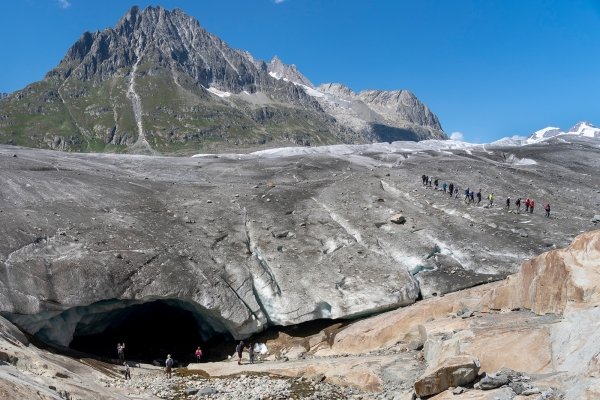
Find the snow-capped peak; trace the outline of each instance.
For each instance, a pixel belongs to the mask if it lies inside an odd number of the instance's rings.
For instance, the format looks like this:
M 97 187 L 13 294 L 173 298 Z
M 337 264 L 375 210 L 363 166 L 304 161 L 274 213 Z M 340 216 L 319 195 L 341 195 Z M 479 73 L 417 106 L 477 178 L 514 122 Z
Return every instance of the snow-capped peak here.
M 598 128 L 586 121 L 582 121 L 577 124 L 570 129 L 565 133 L 569 134 L 573 134 L 581 136 L 590 137 L 600 137 L 600 128 Z
M 531 134 L 526 140 L 527 143 L 536 143 L 549 138 L 561 134 L 565 134 L 560 128 L 556 127 L 546 127 Z

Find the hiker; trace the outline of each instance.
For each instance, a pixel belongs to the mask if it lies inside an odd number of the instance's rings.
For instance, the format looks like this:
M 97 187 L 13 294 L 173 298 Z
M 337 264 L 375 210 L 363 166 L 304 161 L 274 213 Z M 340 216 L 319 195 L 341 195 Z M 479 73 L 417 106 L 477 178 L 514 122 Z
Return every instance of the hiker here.
M 423 174 L 422 177 L 422 184 L 425 185 L 426 183 L 426 179 L 427 179 L 426 175 Z
M 473 202 L 474 204 L 474 193 L 475 192 L 471 191 L 469 193 L 469 198 L 470 198 L 469 202 Z
M 197 359 L 197 363 L 199 363 L 201 361 L 202 353 L 201 349 L 202 348 L 198 347 L 195 353 Z
M 517 213 L 520 213 L 521 202 L 521 198 L 518 198 L 515 202 L 516 210 L 517 208 Z
M 429 187 L 432 187 L 432 184 L 433 180 L 432 176 L 429 176 L 428 183 L 429 183 Z
M 492 192 L 488 197 L 489 203 L 489 207 L 492 207 L 493 203 L 493 199 L 494 197 Z
M 529 210 L 530 204 L 530 200 L 527 198 L 525 201 L 525 212 L 527 213 Z
M 165 362 L 165 374 L 168 379 L 170 379 L 171 378 L 172 368 L 174 362 L 169 353 Z
M 436 192 L 438 189 L 438 179 L 436 178 L 434 182 Z
M 241 364 L 243 349 L 244 351 L 244 343 L 245 342 L 241 341 L 240 342 L 236 347 L 236 351 L 238 355 L 238 365 L 243 365 Z
M 449 193 L 451 197 L 453 195 L 454 185 L 453 183 L 450 183 L 449 188 Z
M 509 210 L 510 208 L 510 197 L 507 197 L 506 202 L 506 209 Z
M 443 194 L 444 193 L 448 192 L 447 191 L 447 185 L 445 181 L 442 185 Z
M 469 198 L 469 192 L 470 192 L 469 188 L 466 188 L 464 191 L 465 196 L 464 201 L 467 202 L 468 202 Z
M 254 352 L 253 345 L 254 344 L 250 343 L 248 348 L 248 352 L 249 356 L 250 364 L 254 364 Z
M 532 214 L 534 210 L 534 201 L 532 200 L 531 199 L 529 205 L 530 213 Z
M 129 365 L 125 362 L 123 362 L 124 367 L 125 365 L 124 376 L 125 380 L 130 379 L 131 379 L 130 369 Z
M 459 191 L 458 188 L 455 188 L 454 191 L 455 198 L 459 197 L 458 196 Z
M 477 198 L 478 200 L 477 205 L 479 205 L 482 199 L 481 189 L 480 188 L 477 194 Z
M 546 217 L 549 217 L 550 215 L 550 203 L 547 203 L 544 208 L 544 209 L 546 213 Z
M 121 363 L 125 361 L 124 353 L 125 343 L 122 344 L 118 342 L 117 349 L 119 360 Z

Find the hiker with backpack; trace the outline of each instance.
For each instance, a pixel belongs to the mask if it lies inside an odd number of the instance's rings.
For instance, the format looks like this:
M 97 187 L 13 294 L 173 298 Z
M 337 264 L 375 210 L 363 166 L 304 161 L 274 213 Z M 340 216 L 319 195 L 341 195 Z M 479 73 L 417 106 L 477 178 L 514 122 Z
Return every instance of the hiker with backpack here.
M 488 197 L 489 203 L 489 204 L 490 209 L 493 205 L 493 202 L 494 196 L 492 192 Z
M 474 192 L 471 190 L 469 193 L 469 198 L 470 198 L 469 202 L 473 202 L 474 204 Z
M 515 202 L 516 209 L 517 213 L 520 213 L 521 202 L 521 198 L 518 198 Z
M 437 191 L 438 189 L 438 181 L 437 177 L 434 181 L 435 190 Z
M 449 193 L 451 197 L 453 195 L 454 185 L 455 184 L 451 183 L 449 185 Z
M 442 185 L 443 194 L 444 193 L 448 192 L 447 191 L 447 185 L 445 181 Z
M 120 362 L 121 363 L 125 362 L 124 352 L 125 344 L 126 343 L 120 344 L 122 343 L 118 343 L 117 348 L 118 357 Z
M 546 213 L 546 217 L 550 217 L 550 203 L 547 203 L 544 208 L 544 209 Z
M 478 202 L 477 200 L 477 205 L 479 205 L 482 199 L 481 189 L 480 188 L 477 194 L 477 196 Z
M 171 378 L 173 363 L 174 365 L 174 360 L 172 359 L 170 354 L 168 354 L 165 363 L 165 374 L 168 380 L 169 379 Z
M 236 351 L 238 355 L 238 365 L 242 365 L 241 363 L 244 347 L 244 343 L 245 342 L 241 341 L 240 342 L 236 347 Z
M 534 201 L 532 200 L 530 200 L 529 205 L 530 213 L 532 214 L 534 210 Z
M 525 212 L 527 213 L 529 210 L 530 204 L 530 200 L 527 198 L 525 201 Z
M 465 196 L 464 201 L 467 202 L 469 201 L 469 192 L 470 192 L 469 188 L 466 188 L 464 191 Z

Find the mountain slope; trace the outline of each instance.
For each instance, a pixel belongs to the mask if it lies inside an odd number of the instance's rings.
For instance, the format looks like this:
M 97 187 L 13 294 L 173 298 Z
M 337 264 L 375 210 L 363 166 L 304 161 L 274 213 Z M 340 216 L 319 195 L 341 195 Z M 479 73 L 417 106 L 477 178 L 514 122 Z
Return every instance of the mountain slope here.
M 255 60 L 249 53 L 232 49 L 224 42 L 201 27 L 197 20 L 176 9 L 169 11 L 161 7 L 149 7 L 143 10 L 133 7 L 114 27 L 94 32 L 85 32 L 69 50 L 58 66 L 47 74 L 43 81 L 34 83 L 12 94 L 0 103 L 0 143 L 74 151 L 180 154 L 227 150 L 234 147 L 255 148 L 263 146 L 314 145 L 341 143 L 363 143 L 380 140 L 399 140 L 403 135 L 373 135 L 366 129 L 356 129 L 352 124 L 340 123 L 336 112 L 326 112 L 329 106 L 311 95 L 314 86 L 293 66 L 285 65 L 276 57 L 270 62 Z M 375 117 L 366 122 L 367 126 L 377 124 L 387 129 L 389 123 L 411 117 L 410 109 L 399 108 L 383 118 Z M 416 131 L 411 140 L 427 138 L 427 128 L 421 130 L 419 122 L 407 121 L 406 129 Z

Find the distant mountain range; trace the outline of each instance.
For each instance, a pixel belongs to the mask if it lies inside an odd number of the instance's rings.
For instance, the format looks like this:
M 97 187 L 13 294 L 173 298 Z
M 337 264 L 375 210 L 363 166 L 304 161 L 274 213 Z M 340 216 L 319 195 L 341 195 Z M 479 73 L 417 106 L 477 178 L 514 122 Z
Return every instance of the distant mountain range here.
M 170 11 L 160 7 L 149 7 L 143 10 L 133 6 L 114 28 L 93 32 L 85 32 L 67 52 L 56 68 L 47 73 L 45 78 L 11 94 L 0 102 L 0 143 L 71 151 L 143 153 L 148 154 L 185 154 L 295 145 L 316 145 L 404 140 L 447 139 L 436 116 L 409 91 L 364 91 L 357 94 L 341 84 L 327 84 L 316 87 L 293 65 L 286 65 L 276 57 L 270 62 L 256 60 L 249 52 L 232 49 L 222 40 L 203 29 L 196 20 L 178 9 Z
M 574 135 L 586 137 L 600 137 L 600 128 L 598 128 L 586 121 L 583 121 L 578 123 L 566 132 L 556 127 L 548 127 L 535 132 L 528 137 L 525 141 L 527 143 L 537 143 L 559 135 Z

